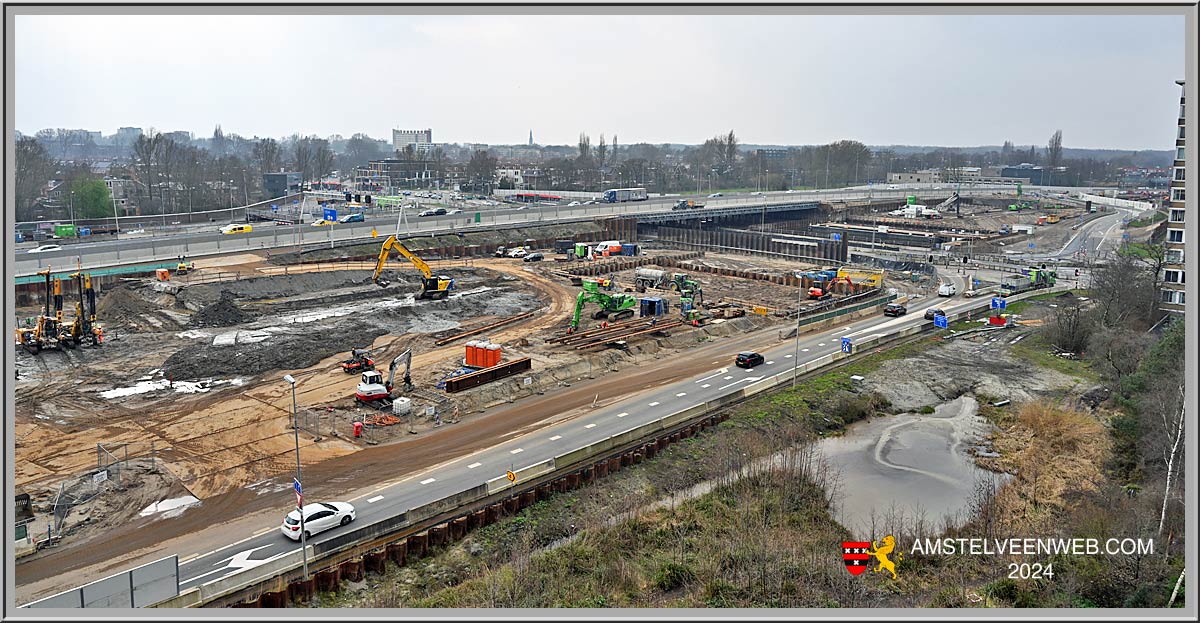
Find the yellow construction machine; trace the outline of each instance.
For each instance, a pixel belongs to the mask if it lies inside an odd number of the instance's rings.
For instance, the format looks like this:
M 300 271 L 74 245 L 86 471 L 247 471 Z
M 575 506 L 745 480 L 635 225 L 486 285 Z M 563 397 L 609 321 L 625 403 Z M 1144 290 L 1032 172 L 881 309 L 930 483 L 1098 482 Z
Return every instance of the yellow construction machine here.
M 883 279 L 883 270 L 860 269 L 843 267 L 838 269 L 837 274 L 837 280 L 853 279 L 847 283 L 865 284 L 868 287 L 873 289 L 881 286 Z
M 96 323 L 96 295 L 91 282 L 90 273 L 85 273 L 80 269 L 68 276 L 75 280 L 79 299 L 75 308 L 75 320 L 67 327 L 65 332 L 68 340 L 68 346 L 80 346 L 85 340 L 92 346 L 98 346 L 102 343 L 103 335 L 103 329 Z
M 393 236 L 389 236 L 384 242 L 381 248 L 372 278 L 373 282 L 382 287 L 387 287 L 390 282 L 380 276 L 383 269 L 393 249 L 410 261 L 422 274 L 422 291 L 418 298 L 431 299 L 445 299 L 454 287 L 454 279 L 444 276 L 434 277 L 430 266 L 423 260 L 408 249 Z
M 31 327 L 17 328 L 14 336 L 17 345 L 23 347 L 32 354 L 38 354 L 42 349 L 52 347 L 66 339 L 67 335 L 65 329 L 62 325 L 62 307 L 61 278 L 51 278 L 51 267 L 37 273 L 45 278 L 45 305 L 44 312 L 37 317 L 35 325 Z M 54 315 L 50 315 L 52 301 L 55 308 Z

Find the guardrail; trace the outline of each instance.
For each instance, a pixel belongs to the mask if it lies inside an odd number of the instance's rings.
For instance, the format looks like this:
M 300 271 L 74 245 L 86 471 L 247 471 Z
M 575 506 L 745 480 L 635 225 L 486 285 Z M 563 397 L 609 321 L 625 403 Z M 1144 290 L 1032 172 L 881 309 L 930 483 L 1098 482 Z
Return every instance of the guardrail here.
M 440 525 L 455 526 L 461 532 L 467 524 L 462 518 L 470 516 L 473 521 L 507 495 L 506 501 L 521 500 L 512 507 L 522 508 L 534 487 L 545 488 L 550 481 L 563 483 L 559 491 L 580 479 L 565 473 L 588 468 L 593 462 L 600 476 L 607 473 L 613 459 L 604 458 L 632 451 L 647 440 L 673 438 L 685 429 L 693 431 L 717 410 L 782 385 L 791 383 L 792 379 L 821 369 L 853 356 L 895 341 L 907 338 L 932 328 L 932 322 L 924 322 L 888 334 L 868 337 L 854 343 L 851 353 L 835 352 L 796 366 L 791 374 L 781 373 L 725 395 L 631 428 L 589 445 L 513 470 L 515 478 L 497 477 L 479 485 L 309 547 L 310 565 L 339 565 L 358 555 L 367 556 L 370 550 L 382 547 L 391 555 L 391 545 L 408 538 L 415 539 L 417 551 L 423 553 L 429 537 L 417 538 L 422 530 L 436 531 Z M 198 606 L 231 595 L 298 568 L 301 562 L 301 552 L 294 551 L 270 562 L 189 590 L 154 607 L 185 607 Z M 948 321 L 956 321 L 982 310 L 990 309 L 990 300 L 983 299 L 976 305 L 947 314 Z M 1070 290 L 1064 286 L 1013 296 L 1010 301 Z M 447 531 L 441 530 L 438 538 L 445 538 Z

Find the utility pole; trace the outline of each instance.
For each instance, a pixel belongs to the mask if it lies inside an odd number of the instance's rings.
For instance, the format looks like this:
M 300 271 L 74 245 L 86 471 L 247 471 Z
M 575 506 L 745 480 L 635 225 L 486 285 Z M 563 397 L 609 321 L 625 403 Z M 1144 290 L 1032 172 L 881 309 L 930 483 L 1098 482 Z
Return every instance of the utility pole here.
M 300 486 L 301 480 L 301 468 L 298 437 L 298 414 L 296 404 L 295 389 L 296 379 L 289 374 L 283 377 L 291 386 L 293 409 L 293 426 L 295 443 L 296 463 L 296 478 L 297 508 L 300 520 L 300 538 L 303 560 L 303 575 L 305 582 L 309 578 L 307 561 L 306 534 L 304 523 L 304 515 L 301 490 Z
M 801 281 L 801 285 L 798 286 L 797 301 L 797 305 L 796 332 L 795 336 L 793 357 L 794 361 L 794 367 L 792 383 L 792 389 L 795 389 L 799 371 L 799 346 L 800 308 L 802 303 L 803 281 Z

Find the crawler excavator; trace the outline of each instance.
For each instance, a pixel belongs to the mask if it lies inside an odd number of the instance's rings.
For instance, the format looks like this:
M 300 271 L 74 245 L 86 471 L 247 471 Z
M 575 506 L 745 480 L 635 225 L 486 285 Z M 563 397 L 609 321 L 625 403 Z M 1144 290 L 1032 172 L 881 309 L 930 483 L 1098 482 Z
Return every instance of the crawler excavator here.
M 382 287 L 386 287 L 391 283 L 385 279 L 381 278 L 381 272 L 390 255 L 390 251 L 394 249 L 412 263 L 422 274 L 422 291 L 418 298 L 427 299 L 445 299 L 454 287 L 454 281 L 451 277 L 441 276 L 434 277 L 430 266 L 423 260 L 414 254 L 393 236 L 388 237 L 383 244 L 379 254 L 377 263 L 371 281 Z
M 601 291 L 601 285 L 595 281 L 585 280 L 582 283 L 583 290 L 578 294 L 573 316 L 570 326 L 570 332 L 575 331 L 578 327 L 581 311 L 585 303 L 590 302 L 595 303 L 601 308 L 592 314 L 593 319 L 599 319 L 608 318 L 614 320 L 620 320 L 632 317 L 637 306 L 637 298 L 631 295 L 623 294 L 607 294 Z
M 403 391 L 410 392 L 414 390 L 410 374 L 412 350 L 407 349 L 392 360 L 389 366 L 388 379 L 384 381 L 381 373 L 376 370 L 362 372 L 361 381 L 356 388 L 355 401 L 366 406 L 377 409 L 383 409 L 391 407 L 393 383 L 396 369 L 400 361 L 404 360 L 405 368 L 403 379 Z

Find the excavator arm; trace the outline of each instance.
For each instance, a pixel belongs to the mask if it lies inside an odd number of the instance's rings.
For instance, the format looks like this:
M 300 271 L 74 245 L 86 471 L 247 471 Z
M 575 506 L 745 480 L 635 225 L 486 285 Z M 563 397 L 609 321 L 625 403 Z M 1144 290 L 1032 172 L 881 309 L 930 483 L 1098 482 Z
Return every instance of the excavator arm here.
M 404 360 L 405 368 L 403 379 L 404 387 L 404 391 L 411 392 L 414 388 L 412 383 L 410 374 L 412 353 L 411 349 L 407 349 L 396 357 L 393 360 L 389 366 L 389 374 L 386 385 L 389 390 L 393 387 L 393 383 L 396 369 L 400 361 Z
M 430 266 L 422 259 L 413 253 L 393 236 L 389 236 L 383 244 L 379 253 L 375 269 L 371 280 L 382 287 L 390 285 L 388 281 L 379 277 L 392 249 L 410 261 L 422 273 L 422 298 L 445 298 L 453 287 L 453 280 L 447 277 L 434 277 Z

